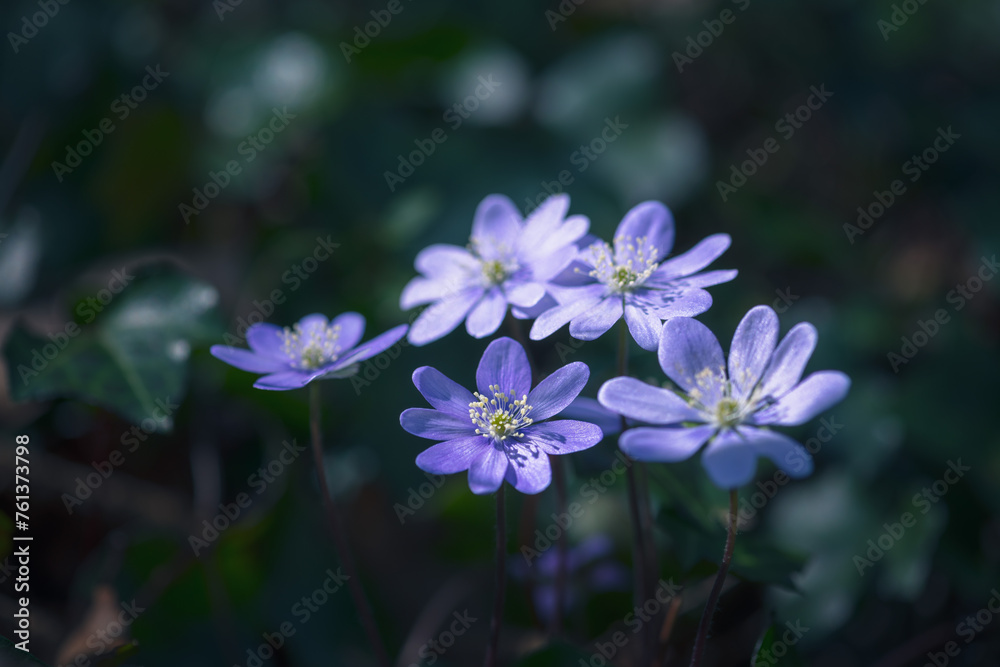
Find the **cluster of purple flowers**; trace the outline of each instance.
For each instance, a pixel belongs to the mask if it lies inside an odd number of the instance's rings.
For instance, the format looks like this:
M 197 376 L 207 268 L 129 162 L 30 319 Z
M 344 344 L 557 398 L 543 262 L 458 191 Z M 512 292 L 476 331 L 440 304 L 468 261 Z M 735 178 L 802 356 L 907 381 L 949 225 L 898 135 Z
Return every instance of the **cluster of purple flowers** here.
M 727 364 L 715 335 L 693 317 L 709 310 L 713 298 L 704 288 L 733 280 L 736 270 L 704 270 L 730 246 L 729 235 L 713 234 L 685 252 L 671 257 L 675 226 L 670 212 L 661 202 L 643 202 L 626 213 L 609 244 L 589 235 L 589 219 L 570 214 L 567 195 L 552 195 L 525 220 L 508 197 L 491 194 L 477 206 L 468 245 L 431 244 L 415 257 L 416 276 L 402 289 L 400 307 L 426 306 L 409 329 L 403 324 L 359 346 L 365 323 L 362 315 L 347 312 L 329 321 L 321 314 L 309 315 L 289 329 L 258 323 L 246 332 L 250 350 L 214 345 L 213 355 L 243 370 L 264 374 L 253 386 L 279 391 L 298 388 L 314 380 L 351 377 L 364 361 L 396 344 L 405 334 L 412 345 L 423 346 L 449 334 L 464 321 L 468 334 L 479 339 L 495 334 L 509 311 L 515 320 L 534 319 L 529 338 L 540 341 L 568 324 L 570 336 L 594 341 L 622 319 L 635 342 L 644 350 L 657 351 L 660 366 L 674 386 L 664 389 L 624 375 L 605 382 L 598 392 L 599 406 L 579 397 L 589 377 L 589 368 L 579 361 L 562 367 L 532 388 L 531 368 L 523 346 L 508 338 L 497 338 L 486 348 L 476 374 L 476 392 L 471 392 L 428 366 L 413 372 L 413 383 L 432 407 L 407 409 L 399 419 L 404 430 L 438 442 L 415 459 L 422 471 L 439 474 L 468 471 L 470 489 L 476 494 L 494 493 L 505 480 L 523 493 L 539 493 L 552 481 L 548 455 L 561 455 L 592 447 L 604 437 L 599 427 L 626 416 L 631 426 L 619 436 L 620 449 L 636 460 L 670 462 L 685 459 L 699 451 L 708 476 L 720 487 L 735 488 L 752 480 L 759 455 L 768 458 L 794 478 L 811 473 L 811 456 L 798 443 L 770 428 L 802 424 L 845 397 L 850 380 L 840 372 L 820 371 L 800 380 L 816 343 L 816 330 L 805 322 L 794 327 L 779 344 L 777 315 L 765 305 L 750 310 L 736 329 Z M 586 414 L 582 420 L 552 417 Z

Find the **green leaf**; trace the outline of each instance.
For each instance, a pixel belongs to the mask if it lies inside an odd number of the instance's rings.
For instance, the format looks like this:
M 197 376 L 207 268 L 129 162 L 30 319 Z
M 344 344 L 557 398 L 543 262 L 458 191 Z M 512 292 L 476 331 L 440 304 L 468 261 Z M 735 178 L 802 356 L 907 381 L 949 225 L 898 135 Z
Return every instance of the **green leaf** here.
M 4 667 L 35 666 L 40 666 L 47 667 L 47 665 L 29 653 L 16 648 L 13 642 L 5 637 L 0 636 L 0 662 Z
M 516 663 L 516 667 L 569 667 L 577 665 L 582 662 L 587 665 L 594 656 L 577 647 L 565 642 L 557 641 L 527 656 Z
M 153 422 L 155 431 L 169 432 L 173 424 L 172 414 L 185 393 L 187 361 L 191 348 L 197 344 L 219 339 L 221 333 L 214 307 L 218 300 L 217 290 L 210 285 L 187 276 L 160 272 L 152 275 L 137 276 L 89 323 L 70 322 L 61 330 L 42 338 L 19 327 L 11 332 L 3 352 L 8 368 L 12 397 L 17 401 L 71 397 L 109 409 L 136 424 Z M 93 311 L 77 308 L 77 313 Z
M 795 648 L 798 638 L 783 626 L 778 627 L 772 624 L 765 631 L 756 644 L 751 662 L 751 667 L 764 667 L 770 665 L 779 664 L 783 667 L 804 667 L 806 663 L 798 654 Z M 783 637 L 789 637 L 792 642 L 785 642 Z
M 731 570 L 732 574 L 750 582 L 779 585 L 791 590 L 798 590 L 791 578 L 792 574 L 801 571 L 809 560 L 806 555 L 780 548 L 761 538 L 745 539 L 741 546 L 740 535 L 737 536 Z

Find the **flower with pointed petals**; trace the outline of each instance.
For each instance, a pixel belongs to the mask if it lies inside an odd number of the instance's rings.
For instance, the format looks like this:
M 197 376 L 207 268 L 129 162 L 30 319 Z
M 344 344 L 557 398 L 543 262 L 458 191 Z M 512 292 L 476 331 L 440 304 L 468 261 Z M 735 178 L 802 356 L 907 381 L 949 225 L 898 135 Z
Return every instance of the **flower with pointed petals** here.
M 734 269 L 698 273 L 722 254 L 730 245 L 730 237 L 724 233 L 707 237 L 686 253 L 665 260 L 673 246 L 674 224 L 670 211 L 661 202 L 647 201 L 632 208 L 624 217 L 616 230 L 613 246 L 601 241 L 592 244 L 581 253 L 570 269 L 554 279 L 550 291 L 559 304 L 538 316 L 530 332 L 531 340 L 543 340 L 569 322 L 570 335 L 581 340 L 595 340 L 611 328 L 623 315 L 634 340 L 645 350 L 655 350 L 663 321 L 674 317 L 698 315 L 709 309 L 713 299 L 703 288 L 732 280 L 738 274 Z
M 401 294 L 400 307 L 405 310 L 423 304 L 430 304 L 416 319 L 408 334 L 410 343 L 421 346 L 445 336 L 465 320 L 468 333 L 477 339 L 496 333 L 510 305 L 515 318 L 527 319 L 531 309 L 546 297 L 547 283 L 569 265 L 578 252 L 575 242 L 586 234 L 590 222 L 583 216 L 565 217 L 569 204 L 569 196 L 557 195 L 548 198 L 524 221 L 511 200 L 501 195 L 489 195 L 478 205 L 475 215 L 469 247 L 464 248 L 446 244 L 430 245 L 417 255 L 414 265 L 421 275 L 411 280 Z
M 767 305 L 750 309 L 737 328 L 726 365 L 720 343 L 702 323 L 688 317 L 669 320 L 663 327 L 658 350 L 659 364 L 666 375 L 683 391 L 682 395 L 627 377 L 613 378 L 600 388 L 597 399 L 608 409 L 654 426 L 629 429 L 620 437 L 619 446 L 628 455 L 638 460 L 672 462 L 687 459 L 708 442 L 700 458 L 713 483 L 723 488 L 735 488 L 752 480 L 758 455 L 770 459 L 791 478 L 802 478 L 812 473 L 812 457 L 802 445 L 768 427 L 800 425 L 842 400 L 850 387 L 850 379 L 838 371 L 818 371 L 799 381 L 815 346 L 818 334 L 811 324 L 799 323 L 778 344 L 779 318 Z
M 413 408 L 405 410 L 399 418 L 402 428 L 415 436 L 441 441 L 417 456 L 416 465 L 431 474 L 451 474 L 467 470 L 470 489 L 477 495 L 496 492 L 505 480 L 522 493 L 536 494 L 546 489 L 552 480 L 548 455 L 561 455 L 589 448 L 603 439 L 600 428 L 592 424 L 573 420 L 544 421 L 563 410 L 581 392 L 589 377 L 589 368 L 581 362 L 573 362 L 557 370 L 532 389 L 530 368 L 525 350 L 512 339 L 504 337 L 491 342 L 482 356 L 476 375 L 477 392 L 470 392 L 431 367 L 419 367 L 413 374 L 413 383 L 434 409 Z
M 265 374 L 254 383 L 254 388 L 270 390 L 288 390 L 300 388 L 317 379 L 346 378 L 356 374 L 360 363 L 384 351 L 396 343 L 406 334 L 407 325 L 400 325 L 360 345 L 365 326 L 364 316 L 354 312 L 346 312 L 329 321 L 323 314 L 310 314 L 291 327 L 282 328 L 268 323 L 257 323 L 248 328 L 246 335 L 250 350 L 221 345 L 212 346 L 210 351 L 213 356 L 237 368 L 250 372 Z

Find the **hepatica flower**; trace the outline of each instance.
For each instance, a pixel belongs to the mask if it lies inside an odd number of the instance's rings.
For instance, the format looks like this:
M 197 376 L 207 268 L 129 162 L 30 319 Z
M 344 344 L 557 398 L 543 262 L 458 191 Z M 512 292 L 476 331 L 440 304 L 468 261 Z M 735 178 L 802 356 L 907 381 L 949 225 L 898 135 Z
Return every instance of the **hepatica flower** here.
M 336 316 L 331 322 L 322 314 L 307 315 L 293 326 L 283 328 L 267 323 L 257 323 L 248 328 L 246 336 L 250 350 L 220 345 L 211 346 L 211 355 L 244 371 L 266 374 L 254 383 L 254 388 L 270 390 L 288 390 L 300 388 L 317 379 L 341 378 L 350 377 L 358 371 L 358 364 L 386 350 L 400 340 L 407 332 L 407 325 L 400 325 L 360 345 L 365 326 L 365 317 L 352 311 Z
M 536 494 L 548 487 L 552 477 L 548 455 L 561 455 L 589 448 L 601 440 L 603 434 L 597 425 L 574 420 L 544 421 L 563 410 L 581 392 L 589 377 L 589 368 L 581 362 L 573 362 L 556 371 L 532 389 L 530 369 L 525 351 L 516 341 L 505 337 L 492 341 L 482 356 L 476 374 L 477 391 L 472 393 L 431 367 L 419 367 L 413 374 L 413 383 L 434 409 L 411 408 L 401 413 L 400 422 L 404 430 L 416 436 L 441 441 L 417 456 L 416 465 L 431 474 L 450 474 L 468 470 L 469 488 L 476 494 L 487 494 L 498 490 L 505 480 L 523 493 Z
M 707 442 L 701 461 L 713 482 L 722 488 L 735 488 L 752 480 L 758 455 L 769 458 L 790 477 L 799 478 L 812 473 L 812 459 L 806 448 L 769 427 L 801 425 L 844 398 L 851 382 L 845 374 L 835 371 L 818 371 L 799 381 L 818 339 L 815 328 L 807 323 L 796 324 L 778 345 L 778 316 L 767 305 L 752 308 L 739 324 L 731 346 L 727 367 L 720 344 L 706 326 L 688 317 L 669 320 L 663 327 L 658 350 L 659 364 L 666 375 L 683 391 L 682 395 L 626 377 L 614 378 L 603 385 L 597 396 L 602 405 L 624 415 L 655 426 L 629 429 L 620 437 L 619 446 L 628 455 L 638 460 L 675 462 L 689 458 Z
M 516 317 L 527 318 L 532 307 L 537 305 L 546 295 L 547 282 L 566 268 L 578 251 L 574 243 L 588 232 L 589 220 L 581 215 L 564 218 L 570 203 L 567 195 L 555 195 L 546 200 L 524 221 L 512 201 L 501 195 L 490 195 L 479 204 L 475 214 L 470 242 L 466 248 L 445 244 L 432 245 L 421 251 L 415 261 L 415 267 L 421 275 L 411 280 L 401 293 L 400 306 L 404 310 L 423 304 L 430 304 L 414 322 L 408 337 L 414 345 L 423 345 L 438 339 L 451 332 L 465 319 L 468 334 L 481 339 L 496 332 L 510 305 Z
M 712 297 L 703 288 L 732 280 L 737 274 L 736 270 L 698 273 L 723 253 L 730 245 L 730 236 L 717 234 L 706 238 L 686 253 L 665 260 L 673 245 L 674 225 L 670 212 L 661 202 L 649 201 L 637 205 L 626 214 L 617 229 L 612 244 L 600 241 L 583 250 L 569 273 L 564 272 L 550 289 L 559 304 L 539 315 L 529 333 L 532 340 L 544 339 L 569 322 L 570 335 L 581 340 L 594 340 L 610 329 L 623 315 L 634 339 L 643 349 L 656 350 L 663 320 L 680 316 L 692 316 L 705 312 L 712 305 Z

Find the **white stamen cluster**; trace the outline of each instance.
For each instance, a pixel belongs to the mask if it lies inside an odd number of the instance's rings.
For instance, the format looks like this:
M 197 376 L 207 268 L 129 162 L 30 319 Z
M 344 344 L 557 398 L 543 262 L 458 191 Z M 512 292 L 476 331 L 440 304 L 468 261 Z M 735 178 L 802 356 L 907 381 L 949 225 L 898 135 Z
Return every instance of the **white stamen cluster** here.
M 533 423 L 533 419 L 527 416 L 533 407 L 526 404 L 527 394 L 517 400 L 513 391 L 503 393 L 498 385 L 490 385 L 489 389 L 493 397 L 489 398 L 477 392 L 473 394 L 478 400 L 469 404 L 469 416 L 476 428 L 476 433 L 499 442 L 504 442 L 508 437 L 521 438 L 524 434 L 518 430 Z
M 481 275 L 485 286 L 490 287 L 500 285 L 513 273 L 520 267 L 512 257 L 512 251 L 504 245 L 498 245 L 490 242 L 491 250 L 488 254 L 498 256 L 493 259 L 485 259 L 482 249 L 487 243 L 480 239 L 473 237 L 470 241 L 468 248 L 480 261 Z
M 292 360 L 292 366 L 307 370 L 315 369 L 337 359 L 340 348 L 338 342 L 341 329 L 340 325 L 327 325 L 322 328 L 314 328 L 307 335 L 300 324 L 295 324 L 293 328 L 286 327 L 282 333 L 283 345 L 283 350 Z
M 708 421 L 720 428 L 733 428 L 740 425 L 749 417 L 766 404 L 766 399 L 762 399 L 756 389 L 748 396 L 742 399 L 734 396 L 732 381 L 726 378 L 724 369 L 705 368 L 694 376 L 696 386 L 688 391 L 689 403 L 703 413 Z M 706 396 L 715 393 L 721 384 L 722 396 L 712 405 L 706 404 Z
M 591 246 L 592 258 L 591 262 L 594 267 L 588 274 L 610 288 L 612 292 L 620 293 L 629 291 L 643 284 L 656 269 L 658 265 L 655 258 L 658 254 L 655 247 L 646 247 L 647 237 L 633 239 L 623 236 L 615 238 L 615 246 L 628 252 L 630 258 L 623 264 L 616 263 L 617 254 L 607 242 Z

